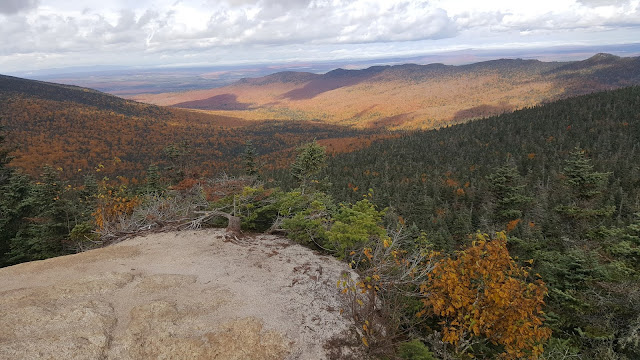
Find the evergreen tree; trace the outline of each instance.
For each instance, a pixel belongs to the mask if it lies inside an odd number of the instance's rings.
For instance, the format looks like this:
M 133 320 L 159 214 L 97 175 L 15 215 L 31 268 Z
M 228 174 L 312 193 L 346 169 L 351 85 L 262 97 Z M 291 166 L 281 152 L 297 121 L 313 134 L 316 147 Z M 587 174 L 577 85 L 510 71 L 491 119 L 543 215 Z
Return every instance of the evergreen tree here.
M 586 157 L 584 150 L 578 149 L 574 149 L 566 161 L 563 170 L 564 177 L 563 182 L 565 187 L 568 191 L 564 195 L 563 203 L 555 207 L 555 210 L 565 218 L 565 224 L 571 226 L 566 232 L 567 235 L 573 233 L 579 237 L 588 236 L 587 232 L 593 229 L 596 225 L 600 225 L 600 221 L 611 216 L 616 209 L 612 206 L 605 206 L 599 202 L 603 191 L 610 173 L 597 172 L 595 171 L 590 159 Z
M 32 183 L 28 177 L 17 172 L 13 172 L 6 182 L 0 185 L 0 267 L 11 265 L 20 261 L 11 261 L 9 253 L 11 249 L 11 244 L 14 238 L 25 230 L 27 226 L 25 219 L 30 215 L 30 207 L 27 201 L 32 192 Z
M 147 168 L 146 177 L 146 183 L 144 189 L 145 192 L 152 193 L 159 193 L 163 191 L 163 187 L 162 186 L 160 177 L 159 168 L 156 164 L 152 164 Z
M 5 139 L 4 130 L 0 125 L 0 185 L 6 183 L 11 175 L 12 170 L 9 168 L 7 166 L 12 159 L 10 155 L 10 151 L 5 145 Z
M 320 145 L 314 140 L 314 141 L 298 148 L 298 154 L 294 162 L 291 166 L 291 173 L 292 175 L 298 183 L 303 192 L 310 186 L 315 177 L 326 165 L 326 155 L 325 148 Z
M 169 145 L 163 149 L 164 155 L 168 163 L 165 169 L 167 172 L 171 184 L 176 184 L 183 180 L 188 175 L 187 173 L 190 166 L 189 162 L 191 153 L 190 147 L 188 141 L 182 141 L 182 142 Z
M 32 187 L 29 196 L 18 205 L 28 211 L 27 224 L 11 239 L 9 256 L 12 263 L 44 259 L 65 254 L 64 243 L 72 229 L 76 224 L 77 217 L 72 203 L 65 195 L 67 188 L 66 183 L 61 180 L 57 171 L 50 167 L 45 167 L 39 182 Z
M 31 184 L 26 176 L 20 174 L 13 169 L 7 166 L 11 160 L 10 151 L 5 145 L 5 138 L 2 127 L 0 129 L 0 267 L 10 265 L 9 255 L 11 239 L 24 227 L 24 223 L 23 219 L 27 214 L 26 210 L 23 204 L 29 193 Z
M 249 176 L 259 176 L 259 172 L 258 168 L 257 157 L 258 155 L 256 149 L 252 144 L 251 140 L 247 140 L 245 144 L 245 150 L 243 154 L 244 167 L 245 173 Z
M 507 222 L 522 218 L 523 214 L 522 210 L 534 199 L 525 195 L 525 187 L 516 166 L 506 165 L 498 168 L 491 174 L 486 177 L 489 183 L 489 188 L 495 199 L 495 206 L 494 217 L 498 223 L 503 224 Z

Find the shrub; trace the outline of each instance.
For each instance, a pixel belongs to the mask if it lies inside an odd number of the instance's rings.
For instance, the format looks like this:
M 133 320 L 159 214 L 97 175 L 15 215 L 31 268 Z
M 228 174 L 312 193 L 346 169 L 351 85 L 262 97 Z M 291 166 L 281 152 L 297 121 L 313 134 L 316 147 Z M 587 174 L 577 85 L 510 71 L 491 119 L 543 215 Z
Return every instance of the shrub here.
M 510 256 L 506 246 L 506 236 L 499 232 L 494 240 L 490 240 L 487 234 L 477 234 L 476 239 L 470 247 L 457 253 L 454 257 L 439 261 L 421 288 L 425 310 L 441 320 L 443 333 L 442 341 L 454 345 L 457 353 L 466 353 L 477 340 L 484 339 L 504 350 L 501 356 L 507 359 L 531 358 L 536 359 L 543 353 L 543 345 L 550 336 L 551 330 L 543 326 L 543 307 L 547 288 L 540 278 L 530 282 L 530 275 L 527 269 L 518 266 Z
M 328 241 L 333 250 L 335 250 L 338 258 L 343 259 L 352 251 L 359 250 L 366 244 L 371 241 L 389 239 L 382 224 L 382 219 L 386 210 L 378 211 L 373 203 L 366 199 L 363 199 L 352 205 L 347 205 L 341 204 L 340 208 L 333 218 L 334 222 L 328 234 Z
M 410 360 L 436 360 L 433 356 L 428 347 L 423 343 L 417 339 L 414 339 L 408 342 L 402 343 L 398 346 L 398 355 L 401 359 Z

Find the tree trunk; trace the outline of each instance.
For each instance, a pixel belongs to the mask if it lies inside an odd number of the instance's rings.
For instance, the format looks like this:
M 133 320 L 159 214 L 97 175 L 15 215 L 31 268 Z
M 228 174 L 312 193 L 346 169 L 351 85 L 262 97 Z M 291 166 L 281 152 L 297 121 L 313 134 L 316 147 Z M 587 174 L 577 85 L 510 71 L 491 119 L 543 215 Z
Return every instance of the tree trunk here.
M 241 220 L 239 217 L 231 215 L 227 215 L 229 216 L 226 216 L 228 220 L 228 225 L 226 229 L 227 232 L 232 232 L 236 234 L 240 234 L 241 232 Z

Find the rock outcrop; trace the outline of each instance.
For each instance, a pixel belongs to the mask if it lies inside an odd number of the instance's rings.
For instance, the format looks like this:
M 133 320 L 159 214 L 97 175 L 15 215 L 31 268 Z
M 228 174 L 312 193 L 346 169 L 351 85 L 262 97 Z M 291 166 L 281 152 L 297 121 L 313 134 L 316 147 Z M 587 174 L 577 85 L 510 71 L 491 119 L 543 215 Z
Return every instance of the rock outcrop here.
M 108 247 L 79 254 L 17 265 L 0 270 L 0 359 L 322 359 L 327 357 L 325 343 L 348 328 L 348 322 L 341 314 L 341 301 L 335 282 L 349 266 L 330 257 L 320 255 L 280 237 L 259 235 L 232 242 L 226 240 L 222 230 L 197 231 L 155 234 L 125 241 Z

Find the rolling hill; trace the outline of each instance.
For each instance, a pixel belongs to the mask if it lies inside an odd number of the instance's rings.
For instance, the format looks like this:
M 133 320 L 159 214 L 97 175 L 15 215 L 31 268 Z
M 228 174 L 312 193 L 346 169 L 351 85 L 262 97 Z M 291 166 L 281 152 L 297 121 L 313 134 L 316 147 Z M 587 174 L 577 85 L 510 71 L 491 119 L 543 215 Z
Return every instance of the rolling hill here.
M 100 176 L 122 176 L 139 179 L 150 164 L 168 164 L 173 161 L 165 152 L 166 147 L 177 146 L 189 154 L 189 166 L 193 171 L 213 173 L 242 166 L 238 158 L 243 153 L 246 140 L 252 140 L 259 153 L 267 157 L 272 154 L 272 166 L 288 162 L 287 154 L 297 146 L 314 138 L 332 145 L 335 151 L 342 151 L 368 143 L 368 137 L 377 135 L 339 126 L 316 123 L 265 121 L 247 121 L 240 118 L 139 103 L 85 88 L 55 84 L 0 75 L 0 125 L 8 132 L 7 141 L 15 149 L 13 165 L 33 174 L 39 173 L 42 166 L 47 164 L 60 169 L 66 178 L 81 178 L 88 172 L 100 171 Z M 342 139 L 339 143 L 330 139 Z
M 154 104 L 211 111 L 216 114 L 245 118 L 264 118 L 312 120 L 361 128 L 423 129 L 434 128 L 485 116 L 494 115 L 567 97 L 633 85 L 640 83 L 640 57 L 623 58 L 607 54 L 598 54 L 584 61 L 570 62 L 543 62 L 535 60 L 503 59 L 460 66 L 449 66 L 441 64 L 417 65 L 376 66 L 360 70 L 337 69 L 321 75 L 301 72 L 282 72 L 255 79 L 244 79 L 231 85 L 219 88 L 177 93 L 137 95 L 135 99 Z

